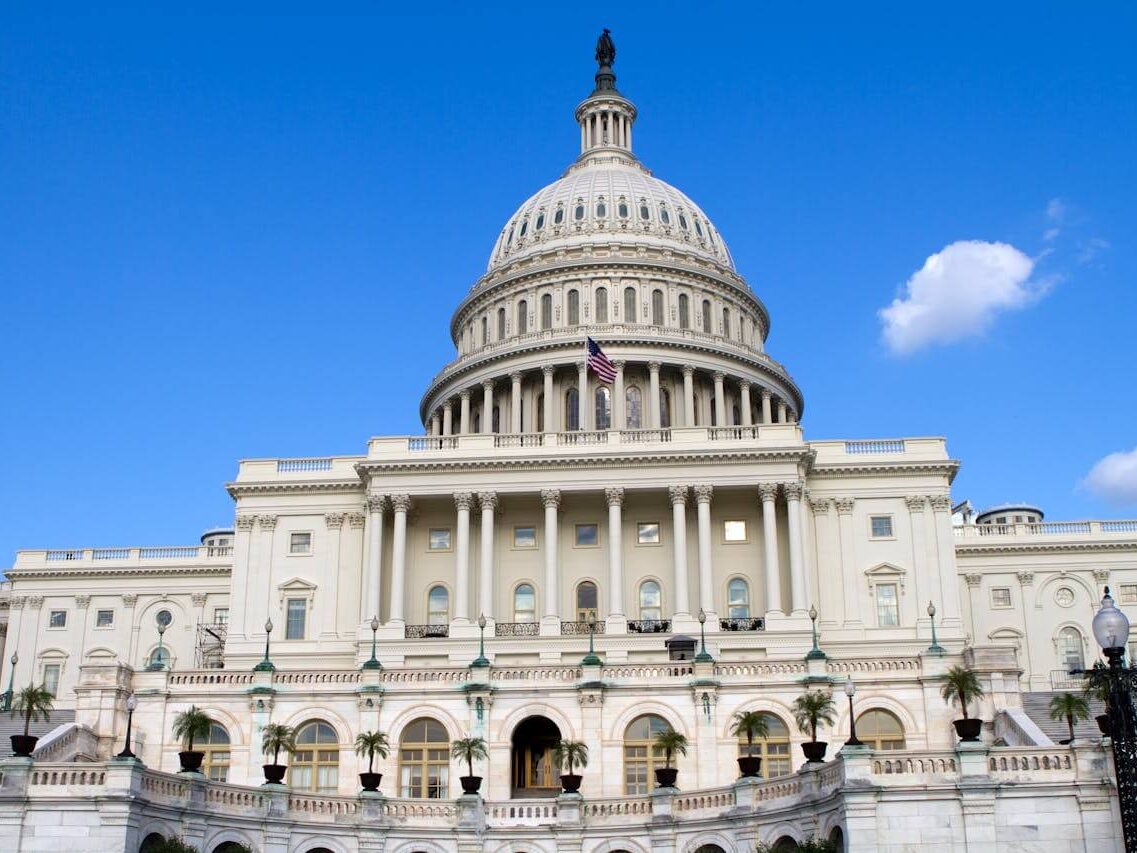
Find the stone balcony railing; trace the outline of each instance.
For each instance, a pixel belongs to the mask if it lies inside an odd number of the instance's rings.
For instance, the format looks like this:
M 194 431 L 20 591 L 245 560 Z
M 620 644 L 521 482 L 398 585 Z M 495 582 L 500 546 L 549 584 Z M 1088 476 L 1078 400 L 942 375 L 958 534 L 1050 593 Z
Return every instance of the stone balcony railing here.
M 955 539 L 965 541 L 1006 540 L 1053 539 L 1066 538 L 1083 540 L 1097 537 L 1137 539 L 1137 520 L 1086 520 L 1082 521 L 1069 521 L 979 525 L 957 525 L 954 529 Z
M 173 565 L 205 564 L 216 566 L 229 566 L 232 562 L 233 546 L 186 545 L 109 548 L 86 548 L 18 551 L 12 571 L 78 569 L 98 570 Z

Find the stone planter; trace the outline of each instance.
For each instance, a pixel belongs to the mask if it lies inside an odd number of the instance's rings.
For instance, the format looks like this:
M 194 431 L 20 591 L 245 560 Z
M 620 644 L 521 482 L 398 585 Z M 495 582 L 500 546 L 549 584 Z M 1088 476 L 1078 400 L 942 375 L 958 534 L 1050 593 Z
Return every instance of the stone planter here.
M 1100 733 L 1104 736 L 1110 736 L 1110 719 L 1108 714 L 1104 714 L 1095 716 L 1095 720 L 1098 726 Z
M 954 720 L 953 724 L 959 737 L 962 742 L 975 742 L 979 741 L 983 721 L 980 719 L 970 718 Z
M 812 741 L 801 744 L 802 750 L 808 762 L 813 763 L 823 763 L 828 746 L 827 742 L 820 742 Z
M 180 764 L 180 772 L 184 773 L 199 772 L 204 758 L 204 752 L 194 750 L 192 751 L 187 750 L 178 753 Z
M 677 768 L 666 768 L 655 768 L 655 774 L 657 786 L 661 788 L 675 787 L 678 772 Z
M 276 764 L 267 764 L 262 766 L 266 782 L 264 784 L 281 784 L 285 776 L 288 766 Z
M 39 738 L 37 736 L 23 735 L 11 735 L 10 738 L 12 750 L 15 757 L 30 757 L 35 748 Z
M 761 761 L 761 757 L 748 756 L 744 756 L 737 759 L 740 775 L 743 778 L 751 778 L 760 776 Z
M 476 776 L 461 776 L 460 781 L 464 795 L 474 795 L 479 793 L 482 777 Z
M 565 774 L 560 777 L 563 792 L 571 794 L 578 793 L 582 782 L 582 776 L 578 774 Z
M 363 791 L 374 792 L 378 790 L 382 777 L 382 773 L 366 772 L 361 772 L 359 776 L 361 787 Z

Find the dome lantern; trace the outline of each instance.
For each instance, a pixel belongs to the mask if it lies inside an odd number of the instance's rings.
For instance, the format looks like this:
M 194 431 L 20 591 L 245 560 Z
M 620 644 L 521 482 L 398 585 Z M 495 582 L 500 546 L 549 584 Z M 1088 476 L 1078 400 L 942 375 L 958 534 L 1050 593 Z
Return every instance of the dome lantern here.
M 616 77 L 611 65 L 615 62 L 616 51 L 609 30 L 605 29 L 598 40 L 595 55 L 598 67 L 595 77 L 596 85 L 591 95 L 574 111 L 581 131 L 581 156 L 598 151 L 615 149 L 630 154 L 632 149 L 632 129 L 636 116 L 636 107 L 618 92 L 615 85 Z

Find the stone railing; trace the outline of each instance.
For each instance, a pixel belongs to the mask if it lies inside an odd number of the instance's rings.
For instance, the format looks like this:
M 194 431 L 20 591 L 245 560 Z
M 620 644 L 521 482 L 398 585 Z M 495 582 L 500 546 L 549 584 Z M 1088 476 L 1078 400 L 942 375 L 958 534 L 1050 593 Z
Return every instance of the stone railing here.
M 470 675 L 469 669 L 463 668 L 403 669 L 385 669 L 380 672 L 379 681 L 384 684 L 413 684 L 454 683 L 463 682 L 469 679 Z
M 1137 534 L 1137 520 L 1090 520 L 1086 521 L 1073 521 L 1007 524 L 958 525 L 953 528 L 956 539 L 973 540 L 1002 537 L 1030 538 L 1035 537 L 1088 537 L 1104 535 L 1132 538 Z
M 89 727 L 75 723 L 68 723 L 51 732 L 40 740 L 32 756 L 38 762 L 55 762 L 96 761 L 98 754 L 98 737 Z
M 651 681 L 668 678 L 690 678 L 694 673 L 694 667 L 692 663 L 686 662 L 676 662 L 667 664 L 617 664 L 604 666 L 601 672 L 602 678 L 619 680 L 640 679 Z
M 361 679 L 361 673 L 357 670 L 322 670 L 300 671 L 278 671 L 273 674 L 273 685 L 297 685 L 310 686 L 333 685 L 351 685 L 358 684 Z
M 203 670 L 182 670 L 169 672 L 167 676 L 167 683 L 171 686 L 244 686 L 255 684 L 256 674 L 250 671 L 233 671 L 210 669 Z
M 926 752 L 905 752 L 894 755 L 879 753 L 874 755 L 870 763 L 871 773 L 874 777 L 883 776 L 917 775 L 922 776 L 947 776 L 954 777 L 958 775 L 958 765 L 956 753 L 948 751 Z
M 392 823 L 428 827 L 448 828 L 453 826 L 457 820 L 458 810 L 454 801 L 444 800 L 410 799 L 385 798 L 379 802 L 378 813 Z
M 484 802 L 484 809 L 487 825 L 493 827 L 526 826 L 537 826 L 555 824 L 557 819 L 558 807 L 555 799 L 535 799 L 533 800 L 519 800 L 504 802 Z
M 829 672 L 835 674 L 845 674 L 870 673 L 876 676 L 892 673 L 902 674 L 907 673 L 917 673 L 921 671 L 921 661 L 917 658 L 885 658 L 871 659 L 831 659 L 828 663 Z
M 624 824 L 646 823 L 652 814 L 652 800 L 650 796 L 635 797 L 601 798 L 589 798 L 585 800 L 582 809 L 585 825 Z
M 553 681 L 570 683 L 579 680 L 582 676 L 582 671 L 579 667 L 567 666 L 542 666 L 498 667 L 494 666 L 491 671 L 491 681 Z
M 340 818 L 355 816 L 360 810 L 360 801 L 358 797 L 325 794 L 301 794 L 289 792 L 288 799 L 288 812 L 310 819 L 335 821 Z
M 333 459 L 329 457 L 323 458 L 303 458 L 277 459 L 277 473 L 301 473 L 330 471 L 333 467 Z
M 892 454 L 901 454 L 905 452 L 906 447 L 904 439 L 897 440 L 858 440 L 845 442 L 845 453 L 849 455 L 869 455 Z
M 94 788 L 104 786 L 106 781 L 106 770 L 99 766 L 76 764 L 40 764 L 34 766 L 29 776 L 28 785 L 39 788 L 48 787 L 79 787 Z
M 67 563 L 66 568 L 93 568 L 106 569 L 115 564 L 129 566 L 167 562 L 210 562 L 224 564 L 229 562 L 232 555 L 232 546 L 189 545 L 185 546 L 157 546 L 114 548 L 87 548 L 56 550 L 24 550 L 17 552 L 15 570 L 33 569 L 51 564 L 52 569 L 63 568 L 56 564 Z
M 714 671 L 716 676 L 747 676 L 795 678 L 808 672 L 806 664 L 802 663 L 784 662 L 786 663 L 715 663 Z
M 445 624 L 406 624 L 404 627 L 404 635 L 406 639 L 430 639 L 445 638 L 449 637 L 449 625 Z
M 1068 747 L 1019 747 L 1017 748 L 1003 748 L 992 752 L 988 757 L 988 769 L 992 776 L 1002 779 L 1011 779 L 1028 781 L 1057 776 L 1070 776 L 1076 772 L 1076 763 Z
M 673 799 L 673 810 L 677 813 L 693 812 L 710 810 L 717 811 L 733 807 L 736 803 L 736 795 L 733 787 L 725 788 L 702 790 L 690 793 L 682 793 Z

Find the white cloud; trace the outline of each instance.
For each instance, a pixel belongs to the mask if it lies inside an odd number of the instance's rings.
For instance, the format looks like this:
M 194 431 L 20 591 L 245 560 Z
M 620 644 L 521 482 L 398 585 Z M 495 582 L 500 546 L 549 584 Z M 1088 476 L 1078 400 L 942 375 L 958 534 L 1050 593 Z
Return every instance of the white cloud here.
M 1110 247 L 1109 241 L 1102 238 L 1095 237 L 1090 239 L 1082 246 L 1078 256 L 1078 262 L 1084 265 L 1093 262 L 1099 255 Z
M 1045 217 L 1050 226 L 1045 231 L 1043 237 L 1044 241 L 1051 241 L 1057 238 L 1061 232 L 1061 227 L 1065 220 L 1067 208 L 1064 202 L 1058 198 L 1051 198 L 1047 204 L 1045 212 Z
M 944 344 L 981 334 L 991 326 L 999 312 L 1020 309 L 1028 305 L 1045 291 L 1047 285 L 1032 282 L 1030 278 L 1036 262 L 1013 246 L 1005 243 L 978 241 L 957 241 L 928 257 L 923 266 L 909 278 L 898 297 L 888 306 L 879 310 L 884 341 L 892 353 L 904 355 L 933 344 Z
M 1081 482 L 1081 486 L 1112 504 L 1137 504 L 1137 447 L 1130 451 L 1112 453 L 1099 460 Z

